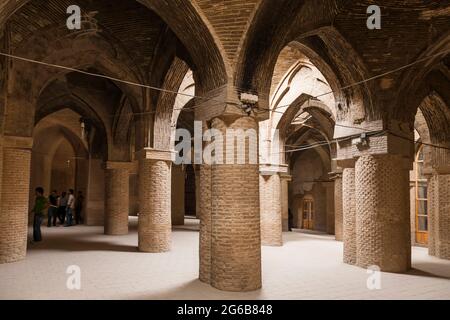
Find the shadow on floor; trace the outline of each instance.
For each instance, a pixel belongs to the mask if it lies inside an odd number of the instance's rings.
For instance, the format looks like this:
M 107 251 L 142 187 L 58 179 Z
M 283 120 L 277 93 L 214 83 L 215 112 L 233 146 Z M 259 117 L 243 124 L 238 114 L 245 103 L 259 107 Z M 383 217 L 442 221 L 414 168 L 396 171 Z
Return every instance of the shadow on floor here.
M 67 228 L 59 227 L 48 228 L 43 226 L 42 228 L 42 237 L 44 239 L 40 242 L 28 242 L 27 251 L 42 250 L 76 251 L 106 251 L 129 252 L 137 252 L 137 238 L 136 241 L 136 245 L 129 245 L 116 243 L 115 241 L 107 241 L 114 239 L 120 240 L 120 236 L 106 236 L 100 231 L 83 226 L 76 226 Z M 98 241 L 98 236 L 100 235 L 105 236 L 105 241 Z M 130 226 L 130 233 L 134 233 L 134 226 Z M 29 232 L 29 240 L 32 239 L 31 232 Z M 92 238 L 97 240 L 88 240 Z M 58 231 L 54 230 L 58 228 Z
M 130 299 L 139 300 L 188 300 L 192 299 L 192 292 L 200 292 L 205 296 L 196 295 L 196 299 L 219 300 L 260 299 L 262 294 L 262 290 L 247 292 L 228 292 L 219 290 L 214 288 L 209 285 L 202 282 L 198 279 L 194 279 L 190 281 L 171 288 L 163 292 L 165 293 L 157 292 L 159 293 L 150 294 L 140 293 Z
M 436 270 L 436 267 L 440 265 L 432 263 L 426 263 L 421 262 L 417 263 L 414 263 L 412 269 L 405 274 L 423 277 L 430 277 L 450 280 L 450 269 L 446 272 L 441 271 L 443 270 Z

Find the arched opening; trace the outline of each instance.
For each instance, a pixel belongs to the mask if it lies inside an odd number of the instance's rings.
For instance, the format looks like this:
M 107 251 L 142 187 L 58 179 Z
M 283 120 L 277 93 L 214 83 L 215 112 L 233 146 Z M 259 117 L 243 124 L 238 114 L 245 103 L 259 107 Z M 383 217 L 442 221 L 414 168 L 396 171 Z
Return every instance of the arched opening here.
M 31 157 L 30 190 L 30 198 L 29 205 L 31 209 L 34 205 L 34 190 L 38 187 L 43 187 L 45 197 L 53 196 L 62 199 L 62 205 L 58 212 L 53 212 L 53 217 L 51 211 L 47 211 L 47 226 L 63 225 L 66 221 L 64 207 L 68 197 L 69 189 L 73 189 L 75 200 L 78 196 L 78 203 L 73 213 L 74 223 L 78 224 L 90 219 L 83 219 L 86 215 L 86 202 L 84 198 L 88 192 L 89 171 L 87 163 L 89 159 L 86 140 L 84 141 L 80 122 L 81 116 L 70 109 L 61 109 L 39 120 L 34 130 L 33 138 L 34 142 Z M 58 203 L 52 203 L 53 206 L 58 206 Z M 28 221 L 33 221 L 31 216 Z
M 305 49 L 296 42 L 292 42 L 281 51 L 274 69 L 270 98 L 269 119 L 260 123 L 260 150 L 263 176 L 265 171 L 275 171 L 279 177 L 279 183 L 273 176 L 260 180 L 262 234 L 270 234 L 279 227 L 274 225 L 265 227 L 265 212 L 281 210 L 282 230 L 287 231 L 293 229 L 311 229 L 319 232 L 334 233 L 334 184 L 329 174 L 332 170 L 332 158 L 335 152 L 335 146 L 332 141 L 336 119 L 339 112 L 336 108 L 336 97 L 327 79 L 305 54 Z M 279 198 L 280 205 L 276 208 L 266 205 L 264 198 L 272 199 Z M 304 220 L 304 199 L 309 211 Z M 271 188 L 279 188 L 281 192 L 269 194 Z M 314 205 L 310 200 L 314 198 Z
M 423 145 L 420 145 L 416 153 L 414 162 L 412 175 L 413 177 L 413 189 L 411 193 L 412 212 L 414 213 L 412 222 L 414 226 L 413 232 L 414 236 L 413 243 L 420 245 L 428 245 L 428 198 L 427 194 L 428 184 L 427 178 L 424 173 L 424 154 Z

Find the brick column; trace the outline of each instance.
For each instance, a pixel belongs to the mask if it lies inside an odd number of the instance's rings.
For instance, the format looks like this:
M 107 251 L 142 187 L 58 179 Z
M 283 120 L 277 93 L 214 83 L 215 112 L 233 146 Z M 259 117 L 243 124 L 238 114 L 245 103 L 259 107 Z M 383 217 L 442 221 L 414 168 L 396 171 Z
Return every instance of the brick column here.
M 331 235 L 335 235 L 335 221 L 334 206 L 335 202 L 334 195 L 334 181 L 330 181 L 332 182 L 322 182 L 322 185 L 325 187 L 326 191 L 326 232 Z
M 255 148 L 244 148 L 245 164 L 213 164 L 211 168 L 211 278 L 211 285 L 216 288 L 229 291 L 246 291 L 255 290 L 261 287 L 261 246 L 260 227 L 259 192 L 258 140 L 256 136 Z M 226 129 L 241 129 L 246 130 L 251 129 L 257 136 L 258 126 L 256 120 L 250 117 L 230 118 L 212 119 L 212 128 L 219 130 L 225 135 Z M 234 143 L 225 139 L 227 152 Z M 248 163 L 249 156 L 254 157 L 256 163 Z M 235 148 L 235 156 L 238 148 Z
M 439 173 L 435 173 L 429 178 L 428 187 L 428 198 L 429 220 L 429 236 L 428 238 L 429 254 L 442 259 L 450 259 L 450 174 Z
M 131 163 L 125 162 L 107 162 L 105 165 L 105 221 L 104 232 L 108 235 L 123 235 L 128 234 L 129 199 L 129 174 Z
M 288 185 L 291 180 L 291 176 L 289 175 L 282 175 L 280 176 L 281 180 L 281 205 L 282 215 L 281 213 L 282 219 L 282 231 L 284 232 L 288 232 L 289 230 L 289 187 Z
M 198 214 L 200 221 L 199 244 L 199 278 L 201 281 L 209 284 L 211 277 L 211 167 L 208 165 L 200 165 L 199 180 L 199 209 Z
M 0 216 L 0 263 L 8 263 L 18 261 L 25 258 L 27 245 L 27 232 L 29 205 L 29 191 L 31 159 L 32 138 L 17 137 L 5 136 L 3 142 L 2 163 L 2 177 L 0 191 L 1 191 Z
M 259 179 L 260 191 L 260 204 L 261 226 L 261 244 L 267 246 L 282 246 L 282 223 L 281 200 L 281 182 L 279 174 L 276 173 L 271 175 L 265 175 L 261 174 Z
M 338 242 L 343 240 L 343 205 L 342 174 L 338 173 L 337 173 L 334 178 L 334 194 L 335 204 L 334 208 L 335 218 L 335 238 Z
M 384 154 L 382 155 L 363 155 L 356 161 L 355 172 L 356 231 L 356 243 L 357 251 L 356 264 L 361 267 L 367 267 L 373 265 L 379 266 L 382 271 L 391 272 L 403 272 L 409 269 L 411 265 L 411 246 L 409 216 L 409 168 L 405 168 L 404 159 L 400 155 Z
M 348 264 L 356 264 L 356 233 L 355 190 L 355 168 L 343 168 L 342 183 L 343 205 L 343 261 Z
M 137 156 L 139 160 L 139 201 L 140 205 L 138 229 L 139 250 L 143 252 L 149 252 L 156 253 L 169 251 L 171 246 L 171 164 L 173 156 L 173 152 L 145 148 L 139 152 Z
M 171 186 L 172 184 L 171 207 L 171 213 L 172 225 L 184 225 L 185 209 L 185 171 L 181 165 L 173 165 L 171 169 L 172 171 L 171 179 L 172 179 Z

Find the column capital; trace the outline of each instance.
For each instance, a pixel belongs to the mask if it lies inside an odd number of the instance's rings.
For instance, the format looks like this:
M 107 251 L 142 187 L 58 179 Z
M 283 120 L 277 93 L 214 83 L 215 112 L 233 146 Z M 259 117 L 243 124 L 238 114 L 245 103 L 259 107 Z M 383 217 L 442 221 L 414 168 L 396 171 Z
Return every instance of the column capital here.
M 403 165 L 405 169 L 412 169 L 412 165 L 414 156 L 414 148 L 413 137 L 409 137 L 404 133 L 400 134 L 387 132 L 374 133 L 366 132 L 359 135 L 348 136 L 337 143 L 337 156 L 335 160 L 338 166 L 344 168 L 351 168 L 355 166 L 355 162 L 361 157 L 370 155 L 374 156 L 395 155 L 403 158 Z
M 175 157 L 175 151 L 164 150 L 160 150 L 152 148 L 144 148 L 137 152 L 136 153 L 136 159 L 141 160 L 149 159 L 150 160 L 158 160 L 170 162 L 174 161 Z
M 269 176 L 279 174 L 281 178 L 281 176 L 289 176 L 290 178 L 289 171 L 289 166 L 284 164 L 280 165 L 264 164 L 260 164 L 259 169 L 260 175 L 265 176 Z
M 203 98 L 195 98 L 195 118 L 198 120 L 208 121 L 215 118 L 222 117 L 247 117 L 248 113 L 245 109 L 246 102 L 243 96 L 246 93 L 238 92 L 237 88 L 229 83 L 203 94 Z M 261 107 L 266 108 L 269 106 L 269 95 L 261 93 L 256 96 L 256 100 L 254 104 L 252 102 L 251 112 L 252 116 L 258 121 L 268 120 L 270 114 L 260 109 Z
M 329 179 L 333 181 L 337 179 L 342 179 L 342 170 L 336 170 L 336 171 L 328 173 L 329 177 Z
M 132 162 L 125 162 L 117 161 L 107 161 L 105 162 L 104 163 L 104 169 L 109 170 L 125 170 L 132 171 L 134 166 L 134 163 Z
M 3 137 L 0 137 L 0 146 L 1 146 L 5 148 L 24 149 L 32 149 L 33 145 L 33 138 L 31 137 L 11 136 L 4 135 Z

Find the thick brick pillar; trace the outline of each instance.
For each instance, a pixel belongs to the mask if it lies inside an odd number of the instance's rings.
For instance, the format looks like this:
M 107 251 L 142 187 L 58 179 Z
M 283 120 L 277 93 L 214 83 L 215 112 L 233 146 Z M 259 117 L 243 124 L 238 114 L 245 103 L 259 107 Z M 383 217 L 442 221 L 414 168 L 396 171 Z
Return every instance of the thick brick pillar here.
M 335 218 L 335 238 L 338 242 L 343 240 L 343 207 L 342 178 L 342 174 L 337 174 L 334 178 L 334 194 L 335 204 L 334 208 Z
M 173 156 L 173 152 L 146 148 L 138 153 L 139 165 L 139 201 L 140 205 L 138 230 L 139 251 L 156 253 L 169 251 L 171 247 L 171 164 Z
M 429 239 L 428 237 L 429 254 L 442 259 L 450 259 L 450 174 L 434 174 L 429 178 L 428 187 L 428 197 L 429 219 Z
M 409 168 L 405 168 L 404 158 L 398 155 L 384 154 L 386 155 L 363 155 L 356 161 L 355 170 L 356 231 L 356 243 L 357 251 L 356 264 L 361 267 L 367 267 L 373 265 L 380 267 L 381 271 L 392 272 L 403 272 L 409 269 L 411 265 L 411 247 L 409 215 Z
M 342 181 L 343 205 L 343 261 L 348 264 L 356 264 L 356 224 L 355 183 L 355 168 L 343 168 Z
M 261 287 L 261 253 L 259 187 L 258 140 L 257 136 L 258 126 L 256 120 L 250 117 L 234 118 L 216 118 L 211 121 L 212 128 L 219 130 L 224 136 L 228 129 L 241 129 L 250 131 L 239 133 L 238 137 L 242 138 L 242 134 L 256 135 L 253 140 L 250 149 L 247 143 L 243 154 L 245 158 L 245 164 L 228 164 L 213 164 L 211 168 L 211 271 L 210 283 L 214 287 L 222 290 L 233 291 L 246 291 L 255 290 Z M 227 138 L 225 144 L 224 153 L 230 155 L 230 149 L 235 143 Z M 238 155 L 238 146 L 230 156 Z M 254 163 L 250 163 L 249 159 L 253 159 Z
M 126 162 L 107 162 L 105 165 L 105 221 L 104 232 L 108 235 L 124 235 L 128 233 L 129 200 L 129 173 L 131 164 Z
M 261 226 L 261 244 L 267 246 L 282 246 L 282 233 L 281 190 L 281 180 L 278 173 L 263 175 L 265 174 L 261 174 L 259 179 L 260 189 L 260 204 Z
M 199 279 L 203 282 L 210 283 L 211 275 L 211 167 L 208 165 L 201 165 L 199 175 L 199 209 L 198 214 L 200 221 L 199 244 Z
M 2 162 L 2 178 L 0 190 L 1 191 L 0 216 L 0 263 L 8 263 L 18 261 L 25 258 L 27 245 L 27 232 L 29 205 L 29 191 L 31 160 L 32 139 L 28 138 L 5 136 L 3 141 Z

